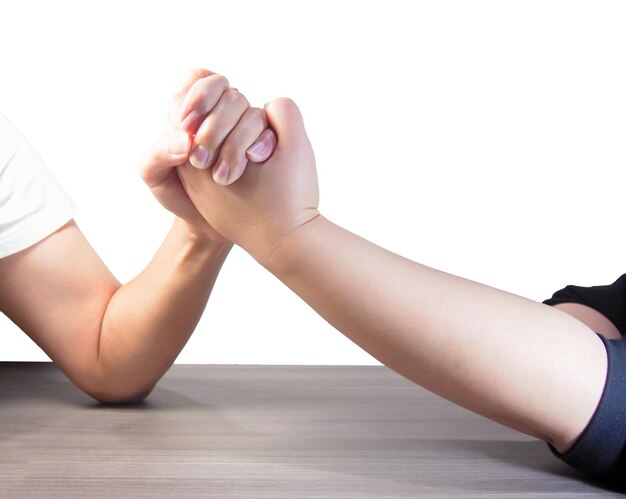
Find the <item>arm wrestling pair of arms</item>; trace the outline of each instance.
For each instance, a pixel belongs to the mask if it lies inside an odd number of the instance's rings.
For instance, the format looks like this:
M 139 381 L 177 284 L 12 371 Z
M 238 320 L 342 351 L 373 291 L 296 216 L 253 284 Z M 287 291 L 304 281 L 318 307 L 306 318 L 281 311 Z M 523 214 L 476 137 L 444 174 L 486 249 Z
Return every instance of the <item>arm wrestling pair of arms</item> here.
M 220 269 L 233 243 L 241 246 L 341 332 L 386 365 L 420 385 L 464 407 L 510 427 L 548 441 L 563 451 L 575 440 L 595 409 L 607 371 L 604 348 L 588 325 L 563 312 L 516 295 L 421 265 L 388 251 L 336 225 L 319 213 L 315 159 L 299 109 L 290 99 L 276 99 L 257 110 L 221 76 L 202 69 L 190 73 L 171 102 L 168 128 L 142 161 L 141 175 L 159 201 L 176 216 L 173 226 L 154 258 L 142 273 L 122 287 L 107 269 L 72 222 L 31 248 L 0 260 L 0 291 L 1 310 L 37 342 L 76 385 L 101 402 L 136 401 L 146 397 L 180 352 L 198 322 Z M 560 355 L 567 344 L 568 356 Z

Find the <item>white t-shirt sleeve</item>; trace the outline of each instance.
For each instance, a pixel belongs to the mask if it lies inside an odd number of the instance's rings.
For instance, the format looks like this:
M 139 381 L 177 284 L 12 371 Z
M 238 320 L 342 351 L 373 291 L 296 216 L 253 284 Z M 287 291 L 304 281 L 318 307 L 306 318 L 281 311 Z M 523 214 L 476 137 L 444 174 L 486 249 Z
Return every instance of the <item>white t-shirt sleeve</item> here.
M 42 240 L 74 217 L 75 205 L 57 183 L 38 154 L 27 140 L 5 117 L 0 114 L 0 259 L 27 248 Z

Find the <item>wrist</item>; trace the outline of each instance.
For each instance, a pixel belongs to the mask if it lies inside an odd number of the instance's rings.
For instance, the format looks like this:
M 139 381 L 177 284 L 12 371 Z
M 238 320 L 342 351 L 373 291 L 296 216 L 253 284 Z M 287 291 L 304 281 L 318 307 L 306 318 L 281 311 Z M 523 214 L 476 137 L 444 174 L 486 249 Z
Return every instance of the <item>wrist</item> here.
M 179 217 L 175 217 L 170 233 L 175 237 L 180 246 L 181 254 L 188 258 L 194 257 L 203 259 L 216 257 L 221 258 L 225 258 L 232 247 L 233 243 L 229 241 L 217 241 L 205 232 L 191 225 Z
M 213 233 L 210 228 L 206 229 L 190 223 L 183 219 L 175 215 L 172 226 L 172 230 L 180 239 L 185 241 L 186 243 L 198 248 L 218 247 L 232 245 L 231 241 L 223 240 L 217 240 L 213 237 Z
M 260 237 L 256 239 L 255 243 L 244 247 L 259 263 L 273 274 L 279 277 L 288 273 L 298 265 L 299 256 L 303 254 L 305 248 L 312 245 L 315 240 L 319 239 L 320 235 L 331 222 L 316 210 L 312 216 L 291 229 L 278 234 L 273 237 Z

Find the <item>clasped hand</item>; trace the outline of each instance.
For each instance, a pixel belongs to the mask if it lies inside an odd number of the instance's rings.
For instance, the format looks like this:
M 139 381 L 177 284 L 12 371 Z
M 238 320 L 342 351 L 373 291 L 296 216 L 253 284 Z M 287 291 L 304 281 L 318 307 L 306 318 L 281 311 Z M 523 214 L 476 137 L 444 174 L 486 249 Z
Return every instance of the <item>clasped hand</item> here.
M 230 86 L 226 78 L 207 70 L 192 70 L 172 98 L 166 131 L 145 155 L 140 166 L 142 177 L 162 204 L 186 223 L 190 231 L 216 241 L 237 243 L 260 260 L 292 232 L 318 215 L 319 194 L 314 156 L 299 109 L 289 98 L 278 98 L 267 103 L 263 109 L 251 107 L 244 95 Z

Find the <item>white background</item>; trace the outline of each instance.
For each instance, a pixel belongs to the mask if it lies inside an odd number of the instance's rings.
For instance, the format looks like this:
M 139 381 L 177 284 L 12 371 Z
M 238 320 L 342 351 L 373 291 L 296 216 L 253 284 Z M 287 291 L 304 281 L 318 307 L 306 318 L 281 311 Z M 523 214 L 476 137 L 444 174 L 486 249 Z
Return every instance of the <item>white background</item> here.
M 129 280 L 147 264 L 173 220 L 150 195 L 137 174 L 137 160 L 164 127 L 168 96 L 185 70 L 199 65 L 223 74 L 258 107 L 277 96 L 291 96 L 301 107 L 318 162 L 322 214 L 352 231 L 413 260 L 540 301 L 567 284 L 609 284 L 625 271 L 623 209 L 626 121 L 626 4 L 621 2 L 529 1 L 340 2 L 204 1 L 139 2 L 19 1 L 0 2 L 0 110 L 29 138 L 78 207 L 77 222 L 100 255 L 122 282 Z M 238 247 L 228 257 L 203 318 L 178 363 L 375 364 L 374 360 L 337 332 Z M 0 319 L 0 360 L 44 360 L 48 358 L 3 315 Z

